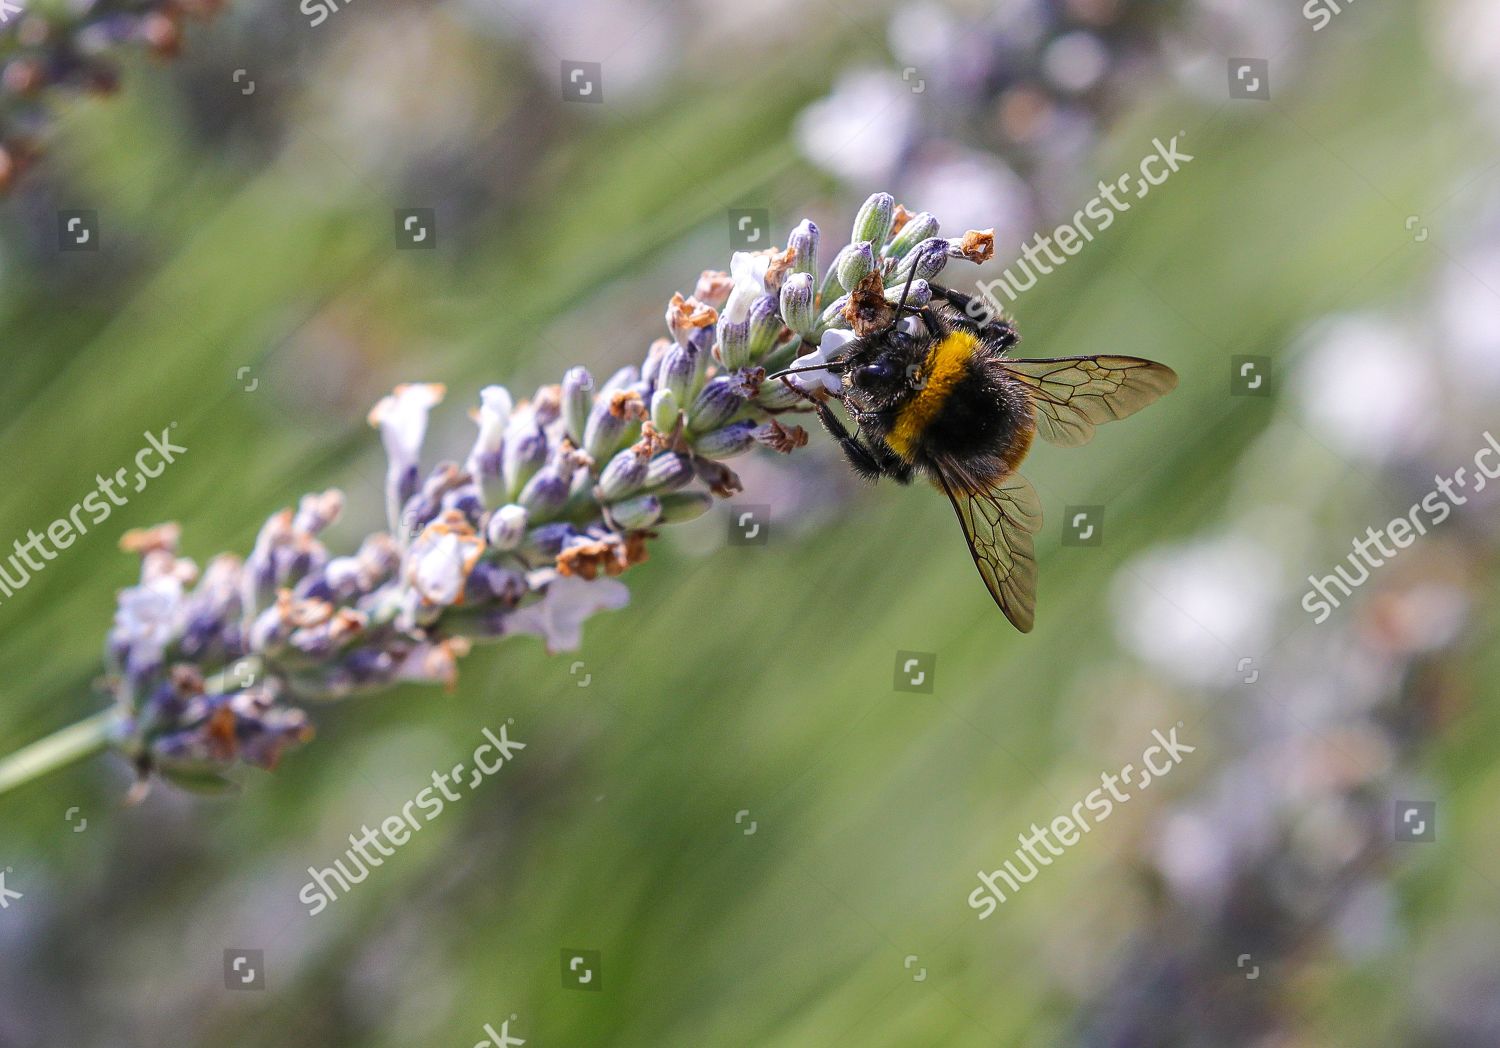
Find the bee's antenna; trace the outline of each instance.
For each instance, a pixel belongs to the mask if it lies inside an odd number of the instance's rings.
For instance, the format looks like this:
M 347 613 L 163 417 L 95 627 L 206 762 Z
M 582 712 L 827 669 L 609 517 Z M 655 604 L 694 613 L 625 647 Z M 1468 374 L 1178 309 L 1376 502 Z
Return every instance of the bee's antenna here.
M 902 312 L 905 308 L 906 301 L 915 277 L 917 267 L 915 258 L 913 258 L 912 266 L 905 285 L 891 326 L 894 327 L 901 317 Z
M 825 363 L 785 369 L 767 376 L 767 381 L 776 379 L 786 375 L 822 370 L 843 371 L 844 365 L 842 361 L 836 360 Z

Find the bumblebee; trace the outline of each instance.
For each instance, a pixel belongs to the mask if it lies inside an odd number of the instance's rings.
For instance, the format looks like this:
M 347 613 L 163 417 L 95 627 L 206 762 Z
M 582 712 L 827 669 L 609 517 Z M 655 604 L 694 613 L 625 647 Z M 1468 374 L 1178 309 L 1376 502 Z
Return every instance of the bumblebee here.
M 1177 374 L 1162 364 L 1130 356 L 1107 355 L 1021 360 L 1006 355 L 1020 340 L 1013 325 L 964 294 L 934 285 L 927 306 L 907 306 L 911 276 L 896 307 L 886 301 L 876 274 L 852 293 L 846 314 L 857 335 L 829 363 L 789 369 L 771 377 L 824 368 L 840 377 L 841 391 L 829 395 L 840 402 L 859 431 L 853 435 L 824 399 L 803 393 L 856 472 L 873 481 L 886 476 L 904 485 L 920 474 L 945 494 L 954 508 L 976 566 L 994 600 L 1011 623 L 1023 633 L 1033 629 L 1037 574 L 1033 538 L 1042 525 L 1042 510 L 1034 488 L 1018 471 L 1036 436 L 1067 448 L 1088 443 L 1098 424 L 1127 417 L 1175 388 Z

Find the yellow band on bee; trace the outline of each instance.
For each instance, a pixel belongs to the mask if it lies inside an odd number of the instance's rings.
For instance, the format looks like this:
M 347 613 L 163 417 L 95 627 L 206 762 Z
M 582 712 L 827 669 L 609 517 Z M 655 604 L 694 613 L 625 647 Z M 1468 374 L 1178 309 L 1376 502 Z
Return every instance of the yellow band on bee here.
M 894 425 L 885 438 L 886 443 L 899 455 L 908 461 L 912 459 L 918 441 L 928 425 L 938 416 L 948 397 L 965 376 L 968 364 L 978 345 L 978 340 L 968 332 L 960 330 L 953 332 L 932 346 L 922 366 L 923 387 L 898 411 Z

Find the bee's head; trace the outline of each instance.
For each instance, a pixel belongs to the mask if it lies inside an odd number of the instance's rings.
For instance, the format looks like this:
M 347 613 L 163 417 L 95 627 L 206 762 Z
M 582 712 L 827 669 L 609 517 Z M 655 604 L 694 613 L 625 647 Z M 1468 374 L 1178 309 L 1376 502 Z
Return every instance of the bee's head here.
M 852 342 L 850 351 L 844 359 L 843 377 L 845 388 L 874 410 L 892 406 L 921 386 L 919 370 L 916 366 L 921 356 L 918 338 L 902 326 L 895 326 L 878 334 Z

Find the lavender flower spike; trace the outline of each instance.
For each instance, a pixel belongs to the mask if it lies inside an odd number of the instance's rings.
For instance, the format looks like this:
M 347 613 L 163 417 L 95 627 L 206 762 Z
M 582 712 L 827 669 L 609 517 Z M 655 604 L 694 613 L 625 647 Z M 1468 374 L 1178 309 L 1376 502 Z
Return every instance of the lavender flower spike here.
M 860 210 L 854 246 L 842 245 L 821 290 L 817 286 L 818 229 L 807 221 L 794 228 L 789 248 L 735 253 L 729 273 L 705 270 L 690 296 L 674 295 L 664 311 L 668 337 L 655 340 L 640 367 L 622 367 L 600 385 L 580 365 L 521 400 L 499 386 L 484 387 L 474 417 L 479 429 L 471 448 L 423 472 L 421 458 L 430 414 L 444 398 L 439 384 L 401 384 L 370 411 L 389 458 L 385 487 L 386 529 L 370 533 L 353 553 L 334 554 L 319 537 L 344 509 L 342 494 L 327 490 L 269 516 L 248 558 L 218 555 L 204 572 L 178 553 L 179 531 L 173 524 L 131 533 L 120 544 L 140 558 L 140 582 L 121 591 L 106 649 L 113 708 L 0 761 L 0 792 L 105 745 L 125 753 L 144 785 L 157 775 L 194 788 L 222 788 L 237 764 L 273 768 L 285 751 L 310 739 L 313 727 L 299 706 L 411 681 L 454 685 L 459 661 L 475 644 L 513 635 L 538 635 L 551 653 L 575 649 L 590 615 L 627 604 L 629 591 L 616 577 L 643 560 L 658 529 L 694 519 L 744 486 L 725 461 L 763 446 L 785 454 L 807 443 L 806 431 L 783 418 L 839 391 L 839 377 L 822 369 L 767 382 L 768 371 L 836 361 L 852 338 L 842 279 L 885 278 L 913 265 L 923 279 L 953 260 L 980 261 L 991 244 L 986 232 L 947 241 L 934 235 L 937 221 L 877 194 Z M 929 293 L 920 279 L 912 295 Z

